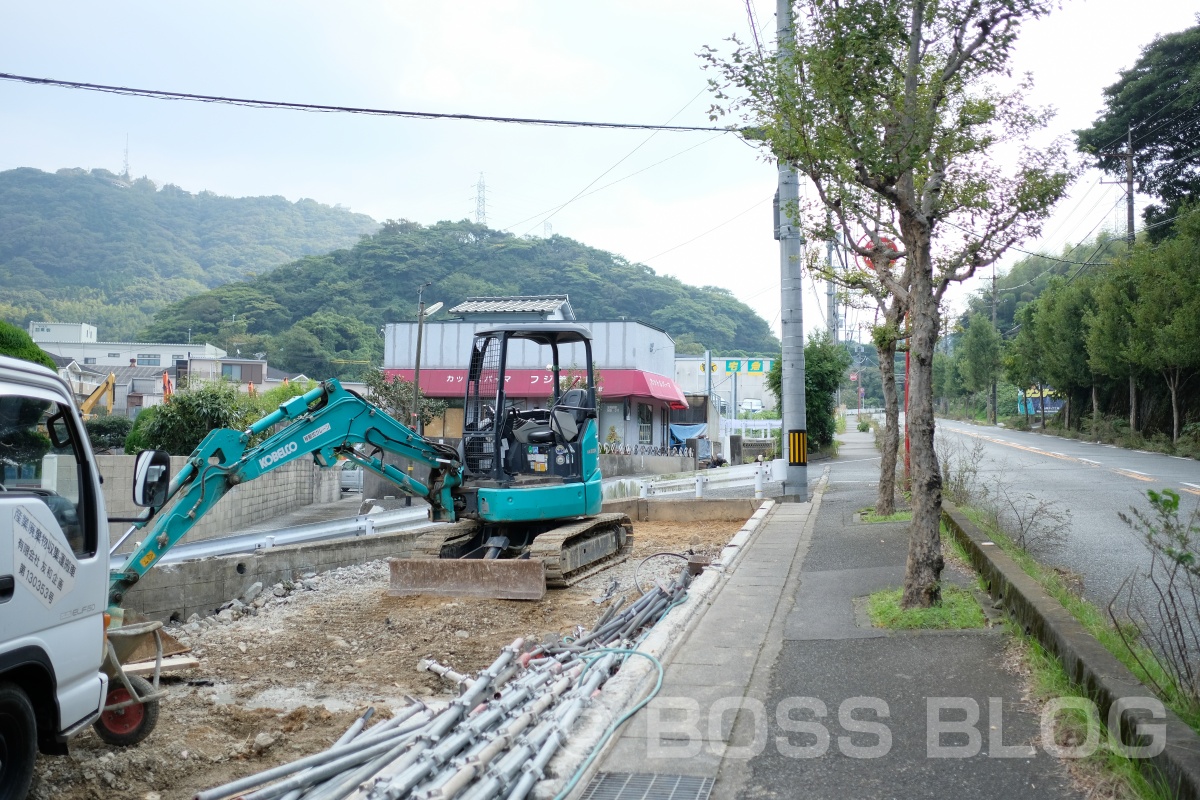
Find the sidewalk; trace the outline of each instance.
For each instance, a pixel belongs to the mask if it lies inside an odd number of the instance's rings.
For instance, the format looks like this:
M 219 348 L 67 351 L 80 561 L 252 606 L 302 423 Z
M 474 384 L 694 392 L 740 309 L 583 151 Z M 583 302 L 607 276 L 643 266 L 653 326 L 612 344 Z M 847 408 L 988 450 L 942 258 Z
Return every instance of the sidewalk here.
M 664 685 L 654 701 L 628 723 L 601 762 L 600 773 L 608 788 L 639 783 L 622 775 L 656 775 L 655 787 L 674 786 L 674 793 L 596 792 L 596 798 L 677 797 L 712 798 L 916 798 L 1075 797 L 1063 764 L 1029 745 L 1038 739 L 1039 719 L 1024 698 L 1022 677 L 1004 669 L 1006 636 L 999 628 L 961 632 L 888 632 L 863 625 L 853 599 L 902 583 L 907 550 L 907 523 L 865 524 L 856 512 L 874 504 L 880 462 L 870 434 L 851 432 L 838 437 L 843 443 L 838 459 L 810 472 L 811 503 L 777 505 L 666 666 Z M 931 757 L 940 745 L 951 757 Z

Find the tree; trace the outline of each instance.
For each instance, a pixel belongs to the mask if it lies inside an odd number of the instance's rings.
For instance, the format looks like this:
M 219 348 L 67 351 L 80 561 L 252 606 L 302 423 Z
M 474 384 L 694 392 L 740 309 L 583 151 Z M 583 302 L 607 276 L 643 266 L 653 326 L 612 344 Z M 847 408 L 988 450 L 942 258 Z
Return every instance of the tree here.
M 15 326 L 0 320 L 0 354 L 40 364 L 52 370 L 57 372 L 57 365 L 49 355 L 34 343 L 32 339 L 26 332 Z
M 1143 212 L 1152 242 L 1167 238 L 1171 229 L 1167 223 L 1178 214 L 1185 203 L 1200 199 L 1200 154 L 1195 133 L 1200 120 L 1200 24 L 1182 31 L 1157 38 L 1145 48 L 1133 67 L 1122 72 L 1120 80 L 1104 90 L 1106 109 L 1090 128 L 1076 131 L 1079 149 L 1093 156 L 1098 167 L 1107 174 L 1126 176 L 1125 152 L 1132 138 L 1134 175 L 1143 191 L 1156 195 L 1163 203 L 1148 205 Z
M 706 57 L 719 74 L 714 115 L 738 111 L 772 153 L 812 181 L 822 211 L 830 212 L 834 224 L 825 223 L 825 212 L 802 216 L 799 208 L 787 211 L 813 238 L 830 239 L 836 226 L 856 253 L 874 259 L 882 283 L 905 305 L 910 321 L 909 423 L 914 511 L 902 603 L 906 608 L 939 603 L 941 478 L 934 446 L 932 362 L 939 329 L 940 303 L 948 287 L 994 261 L 1012 245 L 1037 232 L 1053 203 L 1062 195 L 1070 177 L 1062 142 L 1039 148 L 1026 147 L 1032 133 L 1045 126 L 1050 114 L 1025 105 L 1022 86 L 1003 93 L 994 84 L 1007 74 L 1012 47 L 1022 22 L 1048 14 L 1054 4 L 1048 0 L 868 0 L 845 4 L 830 0 L 802 0 L 796 45 L 768 57 L 735 43 L 735 53 L 723 62 L 710 50 Z M 996 160 L 999 148 L 1018 153 L 1008 165 Z M 857 243 L 863 230 L 870 238 L 868 247 Z M 898 270 L 883 262 L 894 257 Z
M 85 428 L 90 444 L 95 451 L 113 448 L 123 449 L 126 439 L 132 428 L 133 421 L 123 415 L 102 415 L 85 421 Z
M 989 390 L 1001 367 L 1001 342 L 1000 337 L 988 318 L 981 314 L 976 314 L 971 317 L 969 326 L 958 342 L 956 353 L 959 361 L 958 368 L 964 385 L 972 392 L 984 392 Z
M 1017 327 L 1015 336 L 1005 348 L 1003 358 L 1003 368 L 1006 379 L 1018 387 L 1027 389 L 1035 385 L 1041 390 L 1045 381 L 1044 364 L 1044 354 L 1041 347 L 1041 341 L 1037 335 L 1035 317 L 1035 305 L 1027 304 L 1018 309 L 1014 317 Z M 1041 409 L 1043 431 L 1045 426 L 1044 402 Z M 1028 402 L 1025 409 L 1028 423 Z
M 1054 278 L 1038 300 L 1035 329 L 1042 358 L 1042 369 L 1048 382 L 1065 398 L 1065 427 L 1072 430 L 1078 422 L 1078 412 L 1075 401 L 1080 391 L 1094 385 L 1094 374 L 1087 360 L 1085 319 L 1092 308 L 1091 290 L 1086 279 L 1073 282 L 1060 278 Z
M 415 414 L 414 395 L 415 384 L 398 375 L 390 378 L 380 369 L 371 369 L 364 378 L 368 391 L 368 399 L 398 421 L 412 428 L 417 428 L 413 423 Z M 429 398 L 421 391 L 421 419 L 423 425 L 428 425 L 437 417 L 444 414 L 447 407 L 445 400 Z
M 1131 431 L 1137 432 L 1137 386 L 1142 370 L 1139 364 L 1139 353 L 1145 350 L 1142 344 L 1134 340 L 1134 310 L 1139 302 L 1138 294 L 1139 286 L 1135 273 L 1130 267 L 1128 259 L 1123 259 L 1098 276 L 1093 291 L 1095 306 L 1085 320 L 1087 354 L 1092 369 L 1109 377 L 1128 381 L 1129 394 L 1129 422 Z
M 1181 426 L 1180 390 L 1200 366 L 1200 232 L 1200 207 L 1183 214 L 1177 224 L 1178 235 L 1156 246 L 1140 241 L 1131 253 L 1130 263 L 1138 278 L 1140 301 L 1133 309 L 1132 339 L 1148 343 L 1139 355 L 1141 366 L 1162 376 L 1170 394 L 1173 421 L 1172 442 L 1178 442 Z
M 139 438 L 149 447 L 164 450 L 173 455 L 189 455 L 209 432 L 218 428 L 242 429 L 257 417 L 245 398 L 234 385 L 224 381 L 199 383 L 176 393 L 165 404 L 155 407 L 156 413 L 139 432 Z
M 805 387 L 807 432 L 810 439 L 817 447 L 826 447 L 832 443 L 836 429 L 836 414 L 835 401 L 836 393 L 852 360 L 845 347 L 833 341 L 827 330 L 810 337 L 804 348 L 805 362 Z M 781 364 L 781 358 L 774 363 Z

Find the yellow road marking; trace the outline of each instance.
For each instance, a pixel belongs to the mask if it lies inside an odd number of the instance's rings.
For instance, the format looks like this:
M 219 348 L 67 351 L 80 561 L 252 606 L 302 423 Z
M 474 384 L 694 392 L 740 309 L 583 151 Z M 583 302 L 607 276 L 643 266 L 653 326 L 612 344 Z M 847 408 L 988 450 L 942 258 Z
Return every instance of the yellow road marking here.
M 1200 496 L 1200 489 L 1198 489 L 1183 487 L 1181 491 L 1189 493 Z
M 1117 474 L 1127 477 L 1146 482 L 1153 482 L 1154 480 L 1152 477 L 1129 471 L 1120 469 L 1112 469 L 1111 471 Z

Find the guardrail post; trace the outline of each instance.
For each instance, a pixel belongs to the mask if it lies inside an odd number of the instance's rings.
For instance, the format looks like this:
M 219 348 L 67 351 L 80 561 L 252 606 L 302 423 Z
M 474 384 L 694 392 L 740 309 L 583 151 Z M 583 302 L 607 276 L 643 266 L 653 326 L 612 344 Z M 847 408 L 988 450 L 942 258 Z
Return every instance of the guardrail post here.
M 706 482 L 706 478 L 700 474 L 695 477 L 695 497 L 698 499 L 702 499 L 704 495 L 704 483 Z
M 639 499 L 647 499 L 649 492 L 649 482 L 645 481 L 641 481 L 639 484 Z
M 763 499 L 764 493 L 764 468 L 761 462 L 756 466 L 755 473 L 755 499 L 759 500 Z

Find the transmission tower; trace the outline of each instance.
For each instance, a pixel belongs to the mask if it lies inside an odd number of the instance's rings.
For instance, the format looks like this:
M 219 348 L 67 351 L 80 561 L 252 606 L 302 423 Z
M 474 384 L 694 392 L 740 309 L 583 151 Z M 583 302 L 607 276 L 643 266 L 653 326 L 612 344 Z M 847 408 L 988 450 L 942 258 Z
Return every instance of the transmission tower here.
M 127 182 L 130 178 L 129 153 L 129 137 L 127 133 L 124 153 L 123 170 L 123 177 Z
M 476 187 L 476 205 L 475 220 L 477 224 L 486 226 L 487 222 L 486 203 L 486 188 L 484 175 L 481 171 Z
M 545 221 L 543 225 L 544 233 L 544 238 L 550 238 L 553 234 L 553 225 L 549 221 Z

